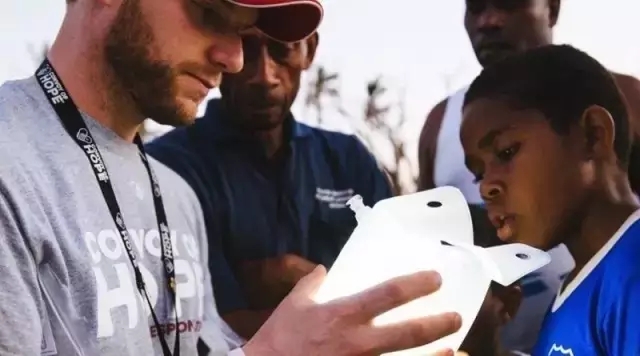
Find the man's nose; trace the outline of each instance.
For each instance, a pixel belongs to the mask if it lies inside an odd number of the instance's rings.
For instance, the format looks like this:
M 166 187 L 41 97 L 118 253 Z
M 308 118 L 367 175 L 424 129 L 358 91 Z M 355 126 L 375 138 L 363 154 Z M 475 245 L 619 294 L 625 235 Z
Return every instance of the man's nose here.
M 250 82 L 268 87 L 272 87 L 278 85 L 278 80 L 276 72 L 277 63 L 271 57 L 267 48 L 262 48 L 259 55 L 254 62 L 247 66 L 246 70 L 249 71 Z
M 208 57 L 209 61 L 226 73 L 237 73 L 242 70 L 244 63 L 242 41 L 241 37 L 238 35 L 233 35 L 224 35 L 216 36 L 215 41 L 209 50 Z
M 476 27 L 479 29 L 495 28 L 499 28 L 503 26 L 505 21 L 505 11 L 497 8 L 494 6 L 490 5 L 485 7 L 483 11 L 477 15 L 476 20 Z

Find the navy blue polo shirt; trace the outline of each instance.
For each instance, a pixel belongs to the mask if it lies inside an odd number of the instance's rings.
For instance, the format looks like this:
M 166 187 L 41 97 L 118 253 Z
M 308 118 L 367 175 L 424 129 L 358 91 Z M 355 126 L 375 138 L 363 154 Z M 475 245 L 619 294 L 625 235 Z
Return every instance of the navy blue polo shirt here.
M 345 203 L 354 194 L 360 194 L 368 206 L 392 195 L 387 179 L 370 153 L 356 137 L 314 128 L 298 122 L 291 115 L 287 120 L 287 143 L 281 164 L 275 166 L 267 158 L 258 141 L 231 126 L 219 100 L 211 100 L 208 105 L 205 115 L 189 127 L 175 129 L 147 145 L 148 153 L 180 174 L 194 189 L 202 205 L 208 237 L 210 254 L 209 263 L 219 314 L 249 308 L 236 276 L 237 267 L 243 261 L 277 256 L 289 253 L 297 254 L 313 262 L 331 266 L 356 224 L 353 214 Z

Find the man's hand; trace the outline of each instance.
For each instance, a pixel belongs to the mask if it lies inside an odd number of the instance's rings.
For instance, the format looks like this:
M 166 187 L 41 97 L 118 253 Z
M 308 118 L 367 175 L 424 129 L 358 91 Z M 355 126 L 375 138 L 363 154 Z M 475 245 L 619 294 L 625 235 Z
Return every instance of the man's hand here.
M 386 326 L 373 326 L 371 321 L 377 316 L 387 311 L 421 297 L 431 294 L 439 288 L 441 283 L 439 275 L 434 272 L 423 272 L 396 278 L 352 296 L 343 298 L 324 304 L 317 304 L 311 300 L 327 273 L 323 267 L 318 267 L 310 274 L 304 278 L 282 302 L 263 326 L 243 348 L 246 356 L 304 356 L 327 355 L 335 356 L 376 355 L 415 347 L 427 344 L 457 331 L 461 325 L 461 317 L 456 313 L 450 313 L 416 319 Z
M 288 254 L 283 256 L 261 260 L 249 261 L 240 264 L 240 279 L 251 308 L 257 309 L 275 308 L 286 296 L 301 279 L 313 271 L 316 266 L 316 264 L 296 255 Z

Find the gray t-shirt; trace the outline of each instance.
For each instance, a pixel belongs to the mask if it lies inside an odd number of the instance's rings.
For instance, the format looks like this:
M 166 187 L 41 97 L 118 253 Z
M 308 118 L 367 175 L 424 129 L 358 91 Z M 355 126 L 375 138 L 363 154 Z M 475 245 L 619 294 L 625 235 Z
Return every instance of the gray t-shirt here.
M 173 350 L 175 334 L 172 309 L 167 307 L 168 293 L 160 257 L 160 241 L 149 179 L 135 145 L 125 141 L 87 116 L 84 118 L 102 154 L 131 238 L 150 297 L 163 329 L 156 330 L 145 301 L 140 296 L 135 284 L 131 265 L 88 160 L 82 151 L 67 133 L 33 77 L 25 80 L 4 83 L 0 88 L 0 355 L 143 355 L 162 354 L 157 336 L 161 332 L 165 333 L 169 346 Z M 208 268 L 207 245 L 201 209 L 195 194 L 182 178 L 157 161 L 150 159 L 161 186 L 175 258 L 181 355 L 195 355 L 198 337 L 202 337 L 217 355 L 226 354 L 228 350 L 215 307 Z

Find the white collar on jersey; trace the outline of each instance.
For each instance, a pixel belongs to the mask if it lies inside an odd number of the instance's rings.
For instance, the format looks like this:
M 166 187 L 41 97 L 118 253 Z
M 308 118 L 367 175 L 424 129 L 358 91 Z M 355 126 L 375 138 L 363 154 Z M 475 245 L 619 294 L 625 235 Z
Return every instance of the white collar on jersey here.
M 631 214 L 606 244 L 590 259 L 571 282 L 564 289 L 560 288 L 557 293 L 556 297 L 552 306 L 551 312 L 557 311 L 573 292 L 589 275 L 599 264 L 620 239 L 632 224 L 640 219 L 640 209 Z

